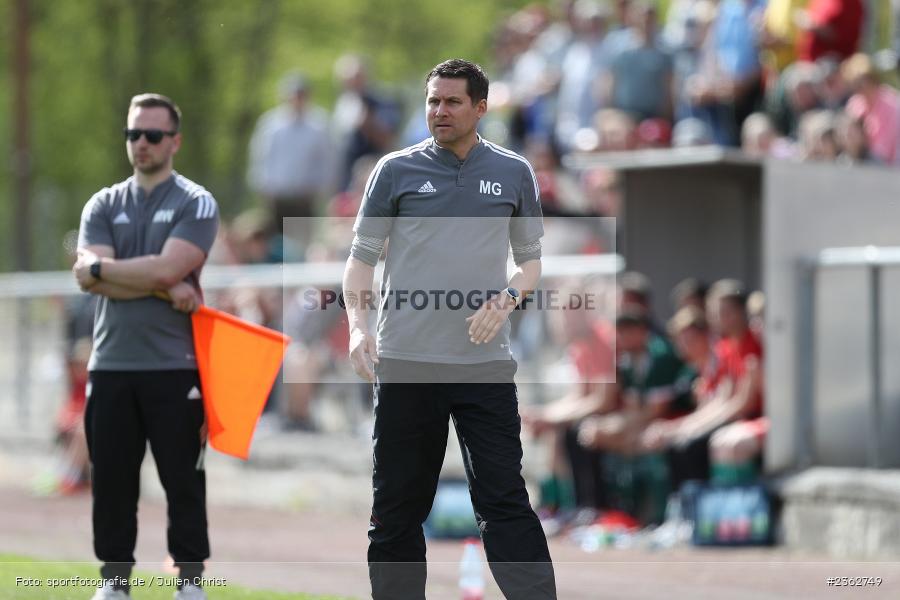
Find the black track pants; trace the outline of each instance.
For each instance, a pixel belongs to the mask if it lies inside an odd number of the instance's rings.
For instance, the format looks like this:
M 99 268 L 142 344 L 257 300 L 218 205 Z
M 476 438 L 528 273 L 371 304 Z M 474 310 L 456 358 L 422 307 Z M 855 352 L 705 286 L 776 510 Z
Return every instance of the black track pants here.
M 134 554 L 137 532 L 137 512 L 140 483 L 140 469 L 148 440 L 157 466 L 157 471 L 167 497 L 168 513 L 168 549 L 183 577 L 196 577 L 202 573 L 202 561 L 209 557 L 206 508 L 205 474 L 200 454 L 204 448 L 199 434 L 204 421 L 203 403 L 199 396 L 200 384 L 198 372 L 190 370 L 167 371 L 94 371 L 90 373 L 85 420 L 85 427 L 92 468 L 94 548 L 97 557 L 106 564 L 101 570 L 104 577 L 127 577 L 135 561 Z
M 375 386 L 373 508 L 369 531 L 368 557 L 373 596 L 377 600 L 425 599 L 426 547 L 422 526 L 431 509 L 446 448 L 450 419 L 454 424 L 460 443 L 471 496 L 491 571 L 504 594 L 509 600 L 556 599 L 554 575 L 546 540 L 540 522 L 530 504 L 521 471 L 522 451 L 516 387 L 514 383 L 387 383 L 379 376 Z

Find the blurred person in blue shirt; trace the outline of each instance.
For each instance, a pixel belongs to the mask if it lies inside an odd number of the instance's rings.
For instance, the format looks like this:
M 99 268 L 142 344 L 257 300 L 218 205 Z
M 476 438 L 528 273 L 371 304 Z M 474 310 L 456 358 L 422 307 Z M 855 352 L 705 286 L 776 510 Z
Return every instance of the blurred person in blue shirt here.
M 634 7 L 631 14 L 634 22 L 633 33 L 633 43 L 612 59 L 607 87 L 610 104 L 616 108 L 629 112 L 640 120 L 654 118 L 672 119 L 673 111 L 672 85 L 673 77 L 673 61 L 668 51 L 663 48 L 658 36 L 657 8 L 650 4 L 643 4 Z
M 759 35 L 764 4 L 756 0 L 724 0 L 719 6 L 717 16 L 707 40 L 700 72 L 686 83 L 688 93 L 692 102 L 692 115 L 707 122 L 713 130 L 715 143 L 732 146 L 739 144 L 739 132 L 744 119 L 757 109 L 762 99 L 761 67 L 759 59 Z
M 300 73 L 290 73 L 283 78 L 280 84 L 281 104 L 265 113 L 259 118 L 250 142 L 248 176 L 251 189 L 262 197 L 270 210 L 273 221 L 279 231 L 283 229 L 283 219 L 287 217 L 315 217 L 315 201 L 330 190 L 332 179 L 332 149 L 328 128 L 328 117 L 324 110 L 311 104 L 309 83 Z M 304 236 L 309 236 L 309 231 L 303 230 Z

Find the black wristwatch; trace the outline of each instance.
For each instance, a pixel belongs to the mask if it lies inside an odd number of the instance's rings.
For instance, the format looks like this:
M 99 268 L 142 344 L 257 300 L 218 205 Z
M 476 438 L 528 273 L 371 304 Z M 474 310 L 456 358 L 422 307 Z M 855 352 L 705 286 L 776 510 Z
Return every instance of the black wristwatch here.
M 94 279 L 99 280 L 101 279 L 101 261 L 97 260 L 90 265 L 89 270 L 90 274 Z
M 504 291 L 513 301 L 516 306 L 518 306 L 520 301 L 521 295 L 520 291 L 516 288 L 512 287 L 507 287 Z

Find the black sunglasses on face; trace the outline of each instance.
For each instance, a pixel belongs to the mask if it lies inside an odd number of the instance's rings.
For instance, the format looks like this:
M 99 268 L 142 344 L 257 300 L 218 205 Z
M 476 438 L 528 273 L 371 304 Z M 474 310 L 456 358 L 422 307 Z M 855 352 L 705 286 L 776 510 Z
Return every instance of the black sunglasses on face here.
M 177 131 L 166 131 L 158 129 L 131 129 L 125 128 L 123 131 L 127 140 L 131 142 L 135 142 L 139 140 L 142 135 L 144 135 L 149 143 L 153 144 L 157 144 L 161 142 L 164 136 L 173 136 L 177 134 Z

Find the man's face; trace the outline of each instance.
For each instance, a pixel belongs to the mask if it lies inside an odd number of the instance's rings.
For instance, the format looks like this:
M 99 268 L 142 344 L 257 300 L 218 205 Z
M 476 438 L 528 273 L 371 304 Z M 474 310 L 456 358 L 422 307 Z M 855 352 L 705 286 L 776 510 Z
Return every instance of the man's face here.
M 429 130 L 437 142 L 444 146 L 451 146 L 474 135 L 479 120 L 486 112 L 486 100 L 481 100 L 473 105 L 471 97 L 467 94 L 467 80 L 463 78 L 451 78 L 435 77 L 429 81 L 426 90 L 426 117 Z
M 694 327 L 687 327 L 679 332 L 675 337 L 676 344 L 679 352 L 684 359 L 690 362 L 697 362 L 706 356 L 709 346 L 708 338 L 706 333 Z
M 719 311 L 718 310 L 719 323 L 722 335 L 732 337 L 736 337 L 742 335 L 747 328 L 747 320 L 746 313 L 738 303 L 731 299 L 727 298 L 721 298 L 718 303 Z
M 126 149 L 129 160 L 136 170 L 148 175 L 158 172 L 171 164 L 171 159 L 180 147 L 181 139 L 180 133 L 173 136 L 164 136 L 158 144 L 151 144 L 144 135 L 134 142 L 126 140 Z M 135 107 L 128 113 L 127 124 L 128 129 L 158 129 L 164 131 L 171 131 L 175 128 L 167 109 L 163 107 Z
M 642 35 L 649 38 L 656 32 L 657 18 L 655 9 L 651 7 L 645 7 L 636 13 L 634 17 L 636 21 L 635 25 Z
M 816 87 L 812 83 L 806 82 L 801 82 L 789 95 L 789 101 L 796 112 L 802 112 L 814 108 L 818 102 Z
M 618 325 L 616 329 L 617 337 L 617 351 L 631 354 L 643 351 L 646 346 L 648 339 L 648 329 L 642 325 L 628 323 Z

